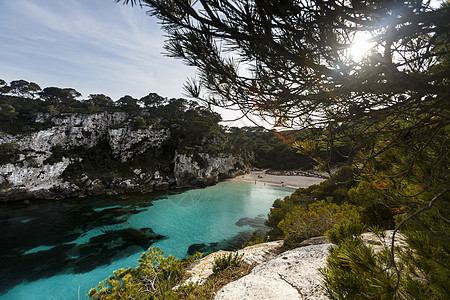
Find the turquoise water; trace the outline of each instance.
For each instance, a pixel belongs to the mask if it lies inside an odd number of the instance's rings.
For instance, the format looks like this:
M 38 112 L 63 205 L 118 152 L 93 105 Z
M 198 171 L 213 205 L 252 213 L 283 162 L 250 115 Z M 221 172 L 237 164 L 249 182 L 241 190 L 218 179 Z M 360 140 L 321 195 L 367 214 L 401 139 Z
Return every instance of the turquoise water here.
M 142 196 L 134 196 L 124 200 L 111 197 L 57 201 L 42 203 L 0 206 L 0 241 L 3 248 L 0 252 L 3 267 L 0 272 L 0 299 L 87 299 L 86 292 L 117 269 L 130 266 L 135 267 L 140 254 L 151 246 L 159 246 L 168 254 L 182 258 L 197 251 L 208 253 L 221 249 L 231 250 L 238 249 L 255 229 L 265 230 L 263 223 L 274 200 L 291 194 L 295 189 L 268 185 L 227 181 L 202 189 L 195 189 L 175 194 L 153 194 Z

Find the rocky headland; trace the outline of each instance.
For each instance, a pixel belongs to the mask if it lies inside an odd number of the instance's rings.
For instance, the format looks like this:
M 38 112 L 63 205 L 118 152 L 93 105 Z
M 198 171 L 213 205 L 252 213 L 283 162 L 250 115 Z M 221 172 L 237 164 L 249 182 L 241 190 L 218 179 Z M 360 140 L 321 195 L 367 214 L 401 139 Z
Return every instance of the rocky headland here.
M 0 132 L 0 201 L 9 201 L 31 199 L 56 199 L 70 197 L 81 197 L 89 195 L 114 194 L 160 190 L 213 184 L 222 179 L 246 172 L 248 168 L 244 155 L 239 155 L 228 152 L 205 153 L 200 150 L 180 153 L 172 145 L 178 141 L 171 128 L 151 125 L 135 127 L 135 117 L 126 112 L 100 112 L 98 113 L 42 113 L 35 117 L 35 124 L 50 124 L 45 129 L 15 134 Z

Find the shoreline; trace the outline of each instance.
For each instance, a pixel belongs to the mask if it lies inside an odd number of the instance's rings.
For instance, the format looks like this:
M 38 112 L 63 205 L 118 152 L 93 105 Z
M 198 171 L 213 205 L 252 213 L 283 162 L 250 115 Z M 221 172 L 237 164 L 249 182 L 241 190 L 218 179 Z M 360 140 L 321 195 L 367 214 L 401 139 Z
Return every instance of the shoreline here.
M 315 184 L 318 184 L 326 179 L 321 178 L 305 176 L 297 175 L 275 175 L 267 174 L 265 169 L 260 171 L 252 171 L 246 174 L 237 176 L 233 178 L 225 179 L 229 181 L 246 182 L 255 182 L 255 184 L 266 184 L 282 186 L 298 189 L 299 188 L 305 188 Z

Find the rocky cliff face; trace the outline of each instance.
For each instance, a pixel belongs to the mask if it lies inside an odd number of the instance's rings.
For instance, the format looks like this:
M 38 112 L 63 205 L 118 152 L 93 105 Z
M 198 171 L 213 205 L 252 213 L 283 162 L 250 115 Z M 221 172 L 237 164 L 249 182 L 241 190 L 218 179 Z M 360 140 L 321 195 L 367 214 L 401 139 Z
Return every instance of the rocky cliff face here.
M 247 168 L 241 158 L 230 154 L 221 153 L 216 155 L 205 153 L 198 153 L 190 155 L 180 154 L 165 147 L 172 137 L 169 128 L 155 128 L 151 126 L 133 128 L 133 117 L 125 112 L 103 112 L 95 114 L 41 114 L 36 117 L 35 122 L 52 124 L 48 129 L 15 135 L 0 133 L 0 201 L 8 201 L 32 198 L 49 199 L 88 195 L 111 194 L 129 192 L 145 192 L 170 188 L 212 184 L 224 177 L 231 177 Z
M 226 178 L 234 177 L 237 175 L 242 174 L 246 167 L 244 162 L 241 157 L 222 153 L 213 157 L 207 153 L 198 153 L 200 154 L 190 156 L 183 154 L 177 154 L 175 157 L 174 173 L 176 180 L 177 186 L 200 185 L 205 185 L 217 182 L 221 179 Z

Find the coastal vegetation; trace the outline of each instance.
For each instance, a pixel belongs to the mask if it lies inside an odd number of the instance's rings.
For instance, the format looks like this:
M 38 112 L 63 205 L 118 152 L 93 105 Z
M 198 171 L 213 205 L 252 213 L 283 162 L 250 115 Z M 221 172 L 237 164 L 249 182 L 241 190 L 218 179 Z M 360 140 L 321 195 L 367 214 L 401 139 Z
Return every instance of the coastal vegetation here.
M 248 274 L 252 267 L 243 262 L 240 256 L 236 253 L 217 257 L 214 261 L 213 269 L 213 273 L 203 285 L 192 283 L 185 285 L 181 285 L 184 273 L 187 267 L 201 257 L 201 253 L 197 253 L 193 256 L 180 260 L 170 255 L 164 258 L 164 253 L 159 247 L 150 249 L 142 254 L 139 260 L 139 266 L 134 269 L 130 268 L 117 270 L 108 278 L 100 283 L 96 288 L 92 288 L 87 295 L 94 299 L 193 299 L 213 299 L 214 293 L 227 283 Z

